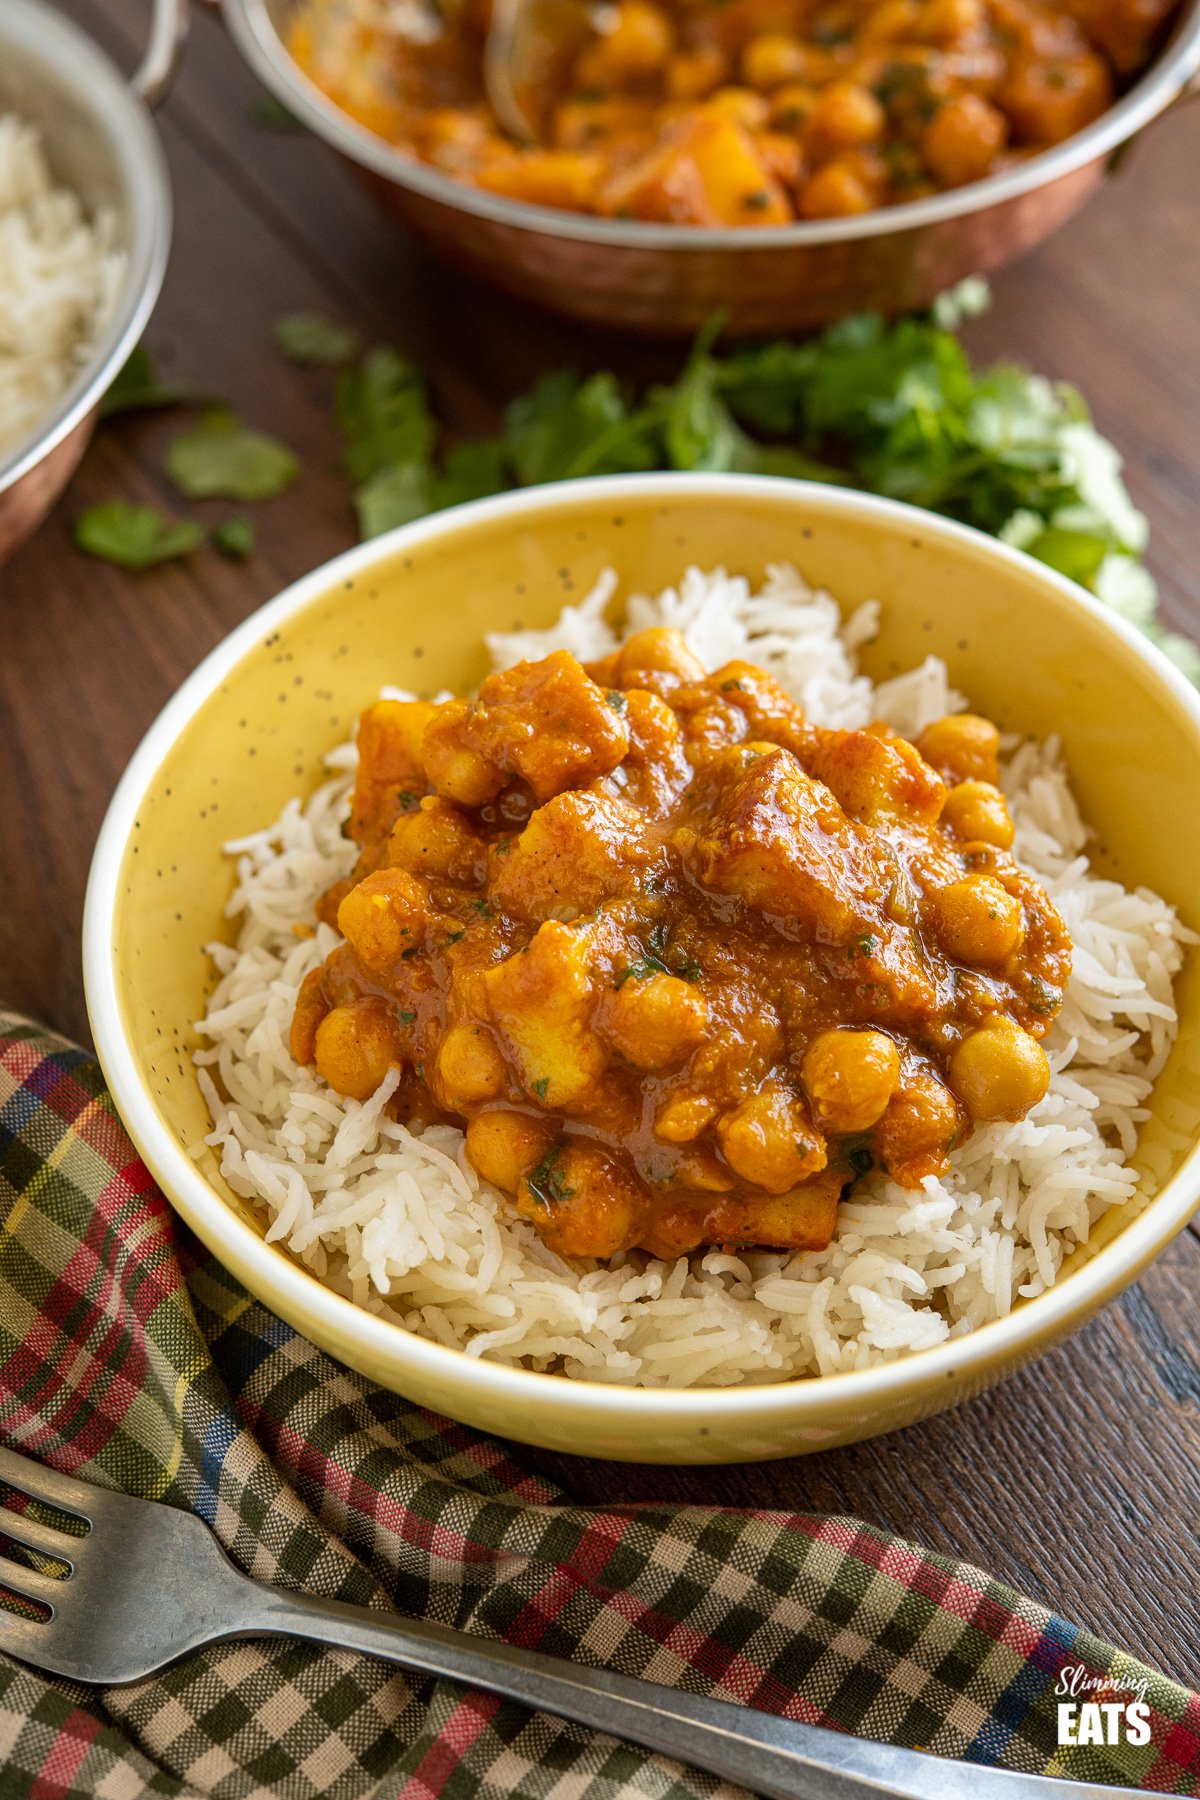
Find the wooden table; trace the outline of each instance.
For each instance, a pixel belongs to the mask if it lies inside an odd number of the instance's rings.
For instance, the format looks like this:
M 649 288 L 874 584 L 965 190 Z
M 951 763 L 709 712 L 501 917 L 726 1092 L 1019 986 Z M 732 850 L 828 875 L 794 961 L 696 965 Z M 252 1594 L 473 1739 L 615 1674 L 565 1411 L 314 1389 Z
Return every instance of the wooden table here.
M 492 429 L 502 402 L 547 367 L 614 365 L 635 375 L 670 365 L 660 354 L 583 338 L 450 277 L 405 243 L 319 143 L 256 122 L 257 87 L 210 16 L 197 18 L 183 76 L 160 120 L 179 206 L 171 271 L 149 339 L 165 373 L 235 399 L 241 414 L 299 449 L 306 472 L 291 493 L 258 508 L 259 554 L 242 566 L 207 552 L 139 578 L 82 557 L 69 544 L 69 523 L 85 505 L 116 498 L 175 506 L 160 460 L 175 420 L 143 414 L 103 428 L 68 496 L 38 536 L 0 574 L 1 996 L 77 1038 L 87 1037 L 78 948 L 89 854 L 109 795 L 137 740 L 185 674 L 249 610 L 354 539 L 346 485 L 332 470 L 337 452 L 326 374 L 289 367 L 269 347 L 270 323 L 286 311 L 311 307 L 349 320 L 369 339 L 394 342 L 430 371 L 442 416 L 464 434 Z M 755 1467 L 695 1471 L 625 1467 L 536 1453 L 530 1458 L 582 1500 L 673 1499 L 847 1511 L 983 1566 L 1194 1685 L 1200 1685 L 1200 1417 L 1200 1237 L 1186 1231 L 1120 1305 L 998 1392 L 918 1429 L 834 1454 Z M 996 282 L 994 310 L 970 332 L 977 354 L 1021 359 L 1051 376 L 1076 380 L 1127 457 L 1133 491 L 1153 522 L 1153 562 L 1171 621 L 1200 632 L 1200 244 L 1200 105 L 1159 125 L 1092 207 L 1047 247 Z M 70 11 L 128 67 L 144 9 L 119 0 L 71 0 Z

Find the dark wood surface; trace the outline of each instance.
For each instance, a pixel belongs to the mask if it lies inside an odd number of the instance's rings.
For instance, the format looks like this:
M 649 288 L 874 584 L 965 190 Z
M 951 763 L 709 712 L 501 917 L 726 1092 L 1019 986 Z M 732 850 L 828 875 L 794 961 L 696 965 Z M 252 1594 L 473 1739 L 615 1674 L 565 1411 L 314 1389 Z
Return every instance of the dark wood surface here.
M 149 338 L 164 372 L 235 400 L 243 415 L 299 449 L 306 472 L 291 493 L 255 509 L 260 551 L 246 566 L 207 553 L 140 578 L 83 558 L 69 544 L 69 522 L 86 505 L 114 498 L 176 504 L 159 465 L 174 421 L 145 414 L 103 428 L 69 494 L 39 534 L 0 574 L 0 996 L 78 1038 L 87 1038 L 78 949 L 82 899 L 92 845 L 113 786 L 139 737 L 186 673 L 239 620 L 288 581 L 350 544 L 354 531 L 329 411 L 327 375 L 288 367 L 269 347 L 271 321 L 304 306 L 345 318 L 370 339 L 393 341 L 424 364 L 451 429 L 489 430 L 504 400 L 544 369 L 569 364 L 647 373 L 667 364 L 661 354 L 577 336 L 431 266 L 378 212 L 324 147 L 302 136 L 269 131 L 254 117 L 258 91 L 213 19 L 197 19 L 183 77 L 160 119 L 178 200 L 172 269 Z M 834 1454 L 767 1465 L 696 1471 L 612 1466 L 570 1457 L 531 1456 L 575 1496 L 591 1501 L 650 1498 L 847 1511 L 979 1564 L 1192 1684 L 1200 1686 L 1200 1417 L 1199 1235 L 1186 1231 L 1124 1301 L 1043 1361 L 987 1397 L 918 1429 Z M 995 308 L 970 331 L 978 355 L 1014 357 L 1084 388 L 1103 427 L 1126 451 L 1133 491 L 1153 522 L 1152 560 L 1172 622 L 1200 632 L 1200 105 L 1160 123 L 1088 211 L 1041 251 L 995 281 Z M 120 0 L 70 0 L 69 10 L 128 67 L 144 10 Z

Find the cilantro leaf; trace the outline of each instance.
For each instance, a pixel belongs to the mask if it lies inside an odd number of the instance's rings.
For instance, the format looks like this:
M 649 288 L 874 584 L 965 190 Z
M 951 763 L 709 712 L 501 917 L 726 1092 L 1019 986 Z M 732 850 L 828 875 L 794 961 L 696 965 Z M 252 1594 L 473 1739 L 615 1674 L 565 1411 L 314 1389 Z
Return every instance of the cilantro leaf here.
M 583 380 L 566 370 L 541 379 L 530 393 L 515 400 L 505 413 L 504 452 L 520 483 L 525 485 L 589 475 L 653 469 L 658 464 L 652 436 L 652 422 L 643 412 L 629 409 L 615 375 L 605 371 Z
M 214 408 L 173 440 L 166 453 L 165 468 L 180 491 L 189 498 L 225 498 L 244 502 L 270 498 L 290 487 L 300 470 L 296 455 L 274 439 L 246 427 L 226 408 Z
M 430 474 L 429 468 L 416 462 L 382 466 L 355 490 L 355 505 L 361 539 L 367 540 L 423 516 L 432 510 Z
M 74 541 L 80 549 L 93 556 L 132 570 L 141 571 L 189 554 L 204 542 L 204 529 L 194 522 L 174 520 L 161 514 L 151 507 L 120 502 L 113 502 L 89 508 L 76 519 L 73 532 Z
M 567 1147 L 565 1139 L 559 1139 L 538 1164 L 525 1178 L 527 1187 L 541 1205 L 549 1209 L 574 1197 L 575 1189 L 567 1185 L 565 1171 L 558 1165 Z
M 253 553 L 256 541 L 255 527 L 249 519 L 244 517 L 233 517 L 224 521 L 215 528 L 212 534 L 213 545 L 221 554 L 236 560 L 244 560 Z
M 344 365 L 354 356 L 357 339 L 352 331 L 316 313 L 301 311 L 281 316 L 272 327 L 272 338 L 277 349 L 288 359 L 299 364 Z
M 504 446 L 501 440 L 482 440 L 456 446 L 446 454 L 441 469 L 435 475 L 431 489 L 432 510 L 436 510 L 503 491 L 508 486 L 507 465 Z
M 416 367 L 394 350 L 384 347 L 371 350 L 361 362 L 342 370 L 336 387 L 336 414 L 346 444 L 345 469 L 354 483 L 360 487 L 387 466 L 429 465 L 437 430 L 429 408 L 425 383 Z
M 204 397 L 180 385 L 160 382 L 152 358 L 144 345 L 139 344 L 132 351 L 103 398 L 100 409 L 103 416 L 111 416 L 128 411 L 166 407 L 178 404 L 191 404 Z

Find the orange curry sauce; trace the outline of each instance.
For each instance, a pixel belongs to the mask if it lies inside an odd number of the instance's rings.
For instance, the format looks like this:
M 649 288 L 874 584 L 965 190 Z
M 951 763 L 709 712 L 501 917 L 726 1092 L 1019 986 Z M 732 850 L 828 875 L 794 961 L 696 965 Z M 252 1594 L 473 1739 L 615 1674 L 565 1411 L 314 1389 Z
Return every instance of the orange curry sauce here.
M 1045 1094 L 1050 1070 L 1040 1041 L 1060 1008 L 1071 961 L 1068 935 L 1046 894 L 1009 856 L 1014 827 L 996 782 L 998 734 L 985 718 L 957 714 L 929 726 L 915 745 L 877 725 L 861 732 L 815 728 L 768 673 L 740 661 L 707 676 L 678 633 L 656 628 L 587 670 L 564 651 L 489 677 L 475 701 L 377 703 L 363 715 L 349 833 L 361 848 L 355 871 L 322 904 L 347 941 L 304 981 L 294 1014 L 292 1049 L 341 1093 L 366 1099 L 392 1067 L 402 1072 L 392 1105 L 401 1119 L 465 1123 L 467 1155 L 561 1255 L 606 1258 L 636 1245 L 665 1256 L 711 1244 L 816 1249 L 828 1244 L 844 1189 L 874 1164 L 908 1187 L 946 1169 L 948 1149 L 979 1121 L 1020 1118 Z
M 1105 112 L 1120 84 L 1148 61 L 1175 0 L 618 0 L 606 9 L 609 29 L 587 42 L 543 99 L 543 143 L 521 147 L 506 136 L 486 101 L 480 76 L 489 0 L 465 0 L 452 28 L 420 45 L 370 22 L 360 0 L 302 0 L 288 42 L 296 62 L 338 106 L 380 136 L 464 182 L 535 204 L 604 216 L 712 227 L 848 216 L 969 183 L 1072 135 Z

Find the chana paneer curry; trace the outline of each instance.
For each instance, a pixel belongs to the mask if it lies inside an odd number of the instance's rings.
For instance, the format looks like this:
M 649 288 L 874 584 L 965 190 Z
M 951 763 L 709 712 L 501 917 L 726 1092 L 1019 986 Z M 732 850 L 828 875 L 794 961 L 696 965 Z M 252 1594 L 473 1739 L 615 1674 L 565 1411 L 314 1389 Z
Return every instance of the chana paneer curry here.
M 1014 828 L 997 781 L 998 730 L 984 717 L 957 713 L 930 725 L 913 744 L 879 723 L 861 731 L 816 728 L 767 672 L 740 660 L 707 675 L 678 632 L 656 627 L 586 669 L 564 650 L 488 677 L 474 700 L 379 702 L 362 715 L 349 833 L 360 849 L 353 873 L 324 896 L 320 913 L 345 939 L 302 984 L 292 1024 L 292 1051 L 342 1094 L 366 1100 L 393 1069 L 401 1073 L 390 1105 L 402 1120 L 465 1125 L 465 1154 L 561 1256 L 605 1259 L 638 1246 L 664 1258 L 711 1245 L 817 1250 L 830 1243 L 840 1199 L 859 1175 L 877 1166 L 908 1188 L 947 1170 L 949 1150 L 980 1122 L 1019 1119 L 1048 1091 L 1049 1065 L 1040 1041 L 1060 1009 L 1072 949 L 1048 895 L 1010 856 Z
M 289 49 L 302 70 L 344 111 L 381 137 L 461 181 L 525 202 L 608 217 L 706 227 L 779 225 L 795 220 L 845 217 L 971 183 L 1071 136 L 1105 112 L 1124 82 L 1150 60 L 1175 0 L 613 0 L 593 10 L 601 25 L 561 64 L 548 56 L 544 92 L 524 109 L 538 117 L 537 143 L 507 137 L 485 96 L 482 71 L 491 0 L 462 0 L 443 31 L 420 43 L 387 28 L 386 13 L 342 0 L 302 0 L 290 30 Z

